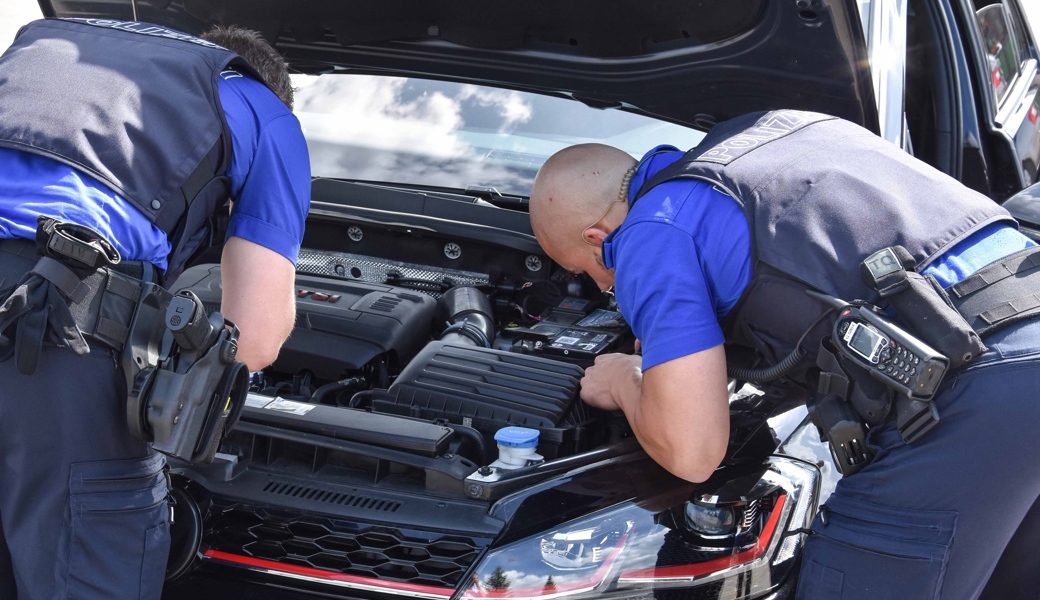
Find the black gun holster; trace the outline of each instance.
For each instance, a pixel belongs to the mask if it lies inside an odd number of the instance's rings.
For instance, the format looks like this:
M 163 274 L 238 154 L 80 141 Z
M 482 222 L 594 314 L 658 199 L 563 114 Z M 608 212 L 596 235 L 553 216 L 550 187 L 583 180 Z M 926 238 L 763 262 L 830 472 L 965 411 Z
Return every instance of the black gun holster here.
M 873 453 L 865 441 L 869 428 L 877 425 L 894 413 L 897 429 L 905 443 L 913 443 L 933 428 L 939 421 L 938 411 L 931 402 L 894 394 L 892 390 L 868 375 L 863 369 L 842 359 L 829 337 L 823 339 L 817 358 L 820 375 L 817 394 L 807 403 L 808 412 L 822 439 L 828 443 L 837 468 L 845 476 L 859 471 L 873 459 Z
M 859 471 L 873 459 L 873 454 L 866 443 L 867 425 L 878 423 L 888 415 L 891 407 L 891 392 L 886 389 L 878 390 L 849 371 L 856 366 L 846 364 L 831 343 L 829 335 L 822 340 L 817 357 L 820 374 L 817 393 L 807 404 L 809 415 L 822 440 L 828 442 L 835 465 L 843 475 L 849 475 Z M 861 382 L 869 386 L 870 392 L 866 394 Z
M 131 329 L 131 338 L 139 340 L 140 344 L 129 343 L 122 362 L 129 381 L 126 418 L 132 432 L 151 444 L 155 450 L 193 464 L 211 462 L 225 433 L 236 423 L 244 406 L 248 384 L 248 370 L 244 364 L 236 360 L 239 330 L 218 312 L 207 314 L 201 301 L 190 291 L 173 296 L 159 287 L 146 295 L 140 330 Z M 156 319 L 161 311 L 161 316 L 156 327 Z

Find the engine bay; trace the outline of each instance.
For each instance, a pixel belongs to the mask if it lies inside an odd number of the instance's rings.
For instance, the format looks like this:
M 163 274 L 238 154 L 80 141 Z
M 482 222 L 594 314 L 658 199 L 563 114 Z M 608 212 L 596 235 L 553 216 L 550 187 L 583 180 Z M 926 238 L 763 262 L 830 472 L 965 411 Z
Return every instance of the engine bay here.
M 378 485 L 388 489 L 411 490 L 419 483 L 427 492 L 486 499 L 504 492 L 513 471 L 582 453 L 629 435 L 625 418 L 589 407 L 578 398 L 583 370 L 601 353 L 632 350 L 633 338 L 611 298 L 578 277 L 561 270 L 551 275 L 549 259 L 531 251 L 530 239 L 519 244 L 437 234 L 421 227 L 326 220 L 312 218 L 296 269 L 296 325 L 272 366 L 251 375 L 249 399 L 240 421 L 223 443 L 217 462 L 231 462 L 225 480 L 246 468 L 318 476 L 324 483 Z M 192 290 L 210 311 L 219 310 L 221 293 L 220 265 L 199 263 L 180 275 L 175 290 Z M 514 428 L 537 432 L 528 459 L 503 464 L 499 432 Z
M 635 338 L 614 304 L 591 280 L 554 265 L 538 247 L 525 212 L 454 194 L 400 189 L 352 182 L 314 180 L 312 205 L 295 275 L 295 328 L 272 365 L 251 375 L 245 406 L 210 464 L 169 463 L 176 525 L 168 575 L 173 580 L 198 565 L 262 565 L 278 570 L 302 568 L 324 580 L 326 573 L 455 589 L 476 559 L 516 519 L 537 530 L 561 518 L 555 507 L 628 498 L 643 486 L 687 486 L 648 461 L 621 411 L 601 411 L 579 399 L 583 371 L 602 353 L 634 351 Z M 790 399 L 779 391 L 751 392 L 731 386 L 731 459 L 757 465 L 777 444 L 765 419 Z M 210 311 L 219 310 L 221 298 L 220 266 L 204 261 L 185 271 L 170 291 L 192 290 Z M 613 476 L 631 467 L 639 476 Z

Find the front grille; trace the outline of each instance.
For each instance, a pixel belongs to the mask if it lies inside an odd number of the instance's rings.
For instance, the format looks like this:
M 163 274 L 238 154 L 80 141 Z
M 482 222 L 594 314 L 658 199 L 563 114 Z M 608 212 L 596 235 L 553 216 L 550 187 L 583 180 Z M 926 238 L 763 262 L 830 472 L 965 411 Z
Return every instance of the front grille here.
M 421 585 L 456 587 L 464 574 L 490 540 L 442 533 L 371 524 L 255 507 L 242 504 L 221 504 L 216 498 L 208 511 L 203 541 L 204 548 L 270 561 L 350 575 Z

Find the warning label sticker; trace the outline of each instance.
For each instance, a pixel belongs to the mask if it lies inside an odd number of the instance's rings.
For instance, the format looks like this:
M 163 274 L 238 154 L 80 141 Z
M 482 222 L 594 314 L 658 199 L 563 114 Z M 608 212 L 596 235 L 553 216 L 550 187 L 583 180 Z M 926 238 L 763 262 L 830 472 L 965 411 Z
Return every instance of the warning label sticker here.
M 268 404 L 274 400 L 273 398 L 261 396 L 253 394 L 248 394 L 245 402 L 245 406 L 255 408 L 264 408 Z
M 609 311 L 601 309 L 597 309 L 583 319 L 575 324 L 582 327 L 603 327 L 614 328 L 621 327 L 624 323 L 621 313 L 614 311 Z
M 299 415 L 305 415 L 315 407 L 315 405 L 308 404 L 282 399 L 277 399 L 263 407 L 268 410 L 272 410 Z

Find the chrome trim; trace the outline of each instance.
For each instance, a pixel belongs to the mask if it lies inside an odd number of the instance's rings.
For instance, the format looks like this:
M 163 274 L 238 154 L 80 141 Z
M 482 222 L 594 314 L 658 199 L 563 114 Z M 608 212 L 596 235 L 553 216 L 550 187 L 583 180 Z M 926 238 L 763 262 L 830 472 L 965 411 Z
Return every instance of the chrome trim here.
M 905 149 L 904 124 L 904 110 L 906 55 L 907 0 L 859 0 L 859 8 L 867 44 L 872 79 L 877 104 L 880 132 L 883 138 Z

